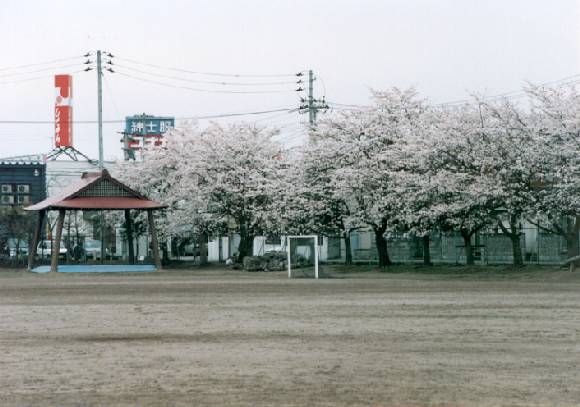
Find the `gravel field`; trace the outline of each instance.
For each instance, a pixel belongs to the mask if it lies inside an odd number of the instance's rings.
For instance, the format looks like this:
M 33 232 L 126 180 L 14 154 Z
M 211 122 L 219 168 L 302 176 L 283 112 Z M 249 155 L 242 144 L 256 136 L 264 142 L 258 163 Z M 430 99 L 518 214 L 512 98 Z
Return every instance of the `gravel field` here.
M 206 270 L 173 270 L 147 274 L 38 275 L 14 270 L 0 270 L 0 406 L 408 406 L 580 406 L 580 274 L 554 270 L 500 274 L 341 273 L 339 279 L 286 279 L 284 273 L 249 273 L 213 268 Z

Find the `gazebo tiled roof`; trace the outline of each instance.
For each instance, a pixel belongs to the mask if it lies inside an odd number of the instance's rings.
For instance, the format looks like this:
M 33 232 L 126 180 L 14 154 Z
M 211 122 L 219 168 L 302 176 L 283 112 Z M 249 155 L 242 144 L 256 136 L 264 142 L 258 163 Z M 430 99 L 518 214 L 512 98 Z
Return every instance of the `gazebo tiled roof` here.
M 95 210 L 99 209 L 110 210 L 137 209 L 143 210 L 150 209 L 161 209 L 167 206 L 151 200 L 140 194 L 114 178 L 110 175 L 106 169 L 101 172 L 87 173 L 83 173 L 79 181 L 62 190 L 58 195 L 48 198 L 40 202 L 24 208 L 29 211 L 52 210 L 64 209 L 75 210 Z

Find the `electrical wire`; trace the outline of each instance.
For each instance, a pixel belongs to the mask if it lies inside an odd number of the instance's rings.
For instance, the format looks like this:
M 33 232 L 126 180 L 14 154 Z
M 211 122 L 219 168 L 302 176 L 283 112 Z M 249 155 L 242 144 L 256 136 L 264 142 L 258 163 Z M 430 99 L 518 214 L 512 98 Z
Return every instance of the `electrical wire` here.
M 293 111 L 287 111 L 282 113 L 278 113 L 271 116 L 266 117 L 253 121 L 256 123 L 262 122 L 265 121 L 271 121 L 275 119 L 282 118 L 280 117 L 288 118 L 288 114 L 292 113 L 298 109 L 296 109 Z
M 208 81 L 191 79 L 169 75 L 160 74 L 135 68 L 130 66 L 119 64 L 113 64 L 114 66 L 119 67 L 140 73 L 161 78 L 170 79 L 192 83 L 207 84 L 213 85 L 230 86 L 261 86 L 284 85 L 289 85 L 287 84 L 295 85 L 300 82 L 290 81 L 262 82 L 238 82 L 216 81 Z
M 538 86 L 548 86 L 552 85 L 565 86 L 580 83 L 580 74 L 576 74 L 554 80 L 545 82 L 538 84 Z M 504 98 L 511 99 L 515 99 L 523 97 L 527 94 L 525 90 L 514 90 L 493 95 L 482 97 L 481 100 L 492 100 Z M 433 107 L 445 107 L 450 106 L 479 104 L 479 102 L 472 99 L 461 99 L 456 100 L 426 105 Z M 329 101 L 326 102 L 331 106 L 333 110 L 354 110 L 368 108 L 372 106 L 368 105 L 347 104 Z
M 284 77 L 293 77 L 298 75 L 295 73 L 265 74 L 238 74 L 224 73 L 210 72 L 194 71 L 180 68 L 164 66 L 160 65 L 142 62 L 132 59 L 116 56 L 113 57 L 115 58 L 136 64 L 161 69 L 179 72 L 192 74 L 212 76 L 227 77 L 233 77 L 240 78 L 244 77 L 251 78 L 261 78 Z
M 180 85 L 176 85 L 145 78 L 134 76 L 117 70 L 114 72 L 123 76 L 144 82 L 152 83 L 161 86 L 187 90 L 196 92 L 211 93 L 243 94 L 271 94 L 292 93 L 296 90 L 269 90 L 257 91 L 227 90 L 215 89 L 217 90 L 209 89 L 196 88 Z
M 290 112 L 296 109 L 294 108 L 282 108 L 280 109 L 276 109 L 260 111 L 233 113 L 219 114 L 184 117 L 178 117 L 174 120 L 204 120 L 211 119 L 232 117 L 257 115 L 280 112 Z M 43 121 L 21 120 L 0 120 L 0 124 L 54 124 L 54 121 Z M 99 122 L 96 120 L 80 120 L 76 121 L 72 121 L 73 124 L 94 124 Z M 112 120 L 103 120 L 102 123 L 125 123 L 125 119 L 114 119 Z
M 48 61 L 39 63 L 28 64 L 24 65 L 9 67 L 0 67 L 0 71 L 11 70 L 26 68 L 30 67 L 46 65 L 71 60 L 83 57 L 82 55 L 77 55 L 79 56 L 75 56 L 66 58 L 61 58 Z
M 345 104 L 334 102 L 328 101 L 326 102 L 330 105 L 342 106 L 346 107 L 350 107 L 365 108 L 370 106 L 359 105 L 353 104 Z
M 2 81 L 1 80 L 0 85 L 8 85 L 12 84 L 25 82 L 38 80 L 40 79 L 53 78 L 55 74 L 51 74 L 49 75 L 45 75 L 28 78 L 15 80 L 13 81 Z M 74 71 L 70 73 L 71 75 L 76 74 L 82 72 L 84 72 L 84 70 L 77 70 L 79 71 Z
M 322 83 L 323 91 L 323 99 L 327 98 L 326 97 L 326 86 L 325 82 L 321 76 L 317 74 L 316 79 L 320 79 L 321 83 Z
M 175 120 L 181 120 L 204 119 L 211 119 L 218 118 L 233 117 L 249 115 L 257 115 L 285 111 L 290 112 L 296 109 L 294 108 L 285 108 L 281 109 L 277 109 L 262 111 L 242 113 L 219 114 L 215 115 L 201 116 L 197 116 L 186 118 L 178 118 Z
M 115 110 L 115 112 L 118 116 L 122 116 L 115 100 L 112 92 L 107 79 L 106 75 L 103 75 L 102 77 L 106 87 L 108 96 Z
M 43 68 L 31 71 L 23 72 L 12 73 L 4 74 L 0 74 L 0 77 L 5 77 L 18 76 L 31 74 L 35 73 L 61 69 L 73 67 L 77 67 L 81 64 L 77 63 L 75 64 L 70 64 L 58 66 L 50 67 Z
M 547 86 L 558 85 L 558 87 L 575 84 L 580 82 L 580 74 L 575 74 L 560 79 L 544 82 L 537 85 L 538 86 Z M 527 92 L 524 90 L 516 90 L 512 91 L 504 92 L 498 94 L 487 96 L 481 98 L 482 100 L 509 99 L 515 99 L 520 98 L 526 96 Z M 432 105 L 435 107 L 444 106 L 460 105 L 465 104 L 477 104 L 480 102 L 470 99 L 462 99 L 453 101 L 440 103 Z

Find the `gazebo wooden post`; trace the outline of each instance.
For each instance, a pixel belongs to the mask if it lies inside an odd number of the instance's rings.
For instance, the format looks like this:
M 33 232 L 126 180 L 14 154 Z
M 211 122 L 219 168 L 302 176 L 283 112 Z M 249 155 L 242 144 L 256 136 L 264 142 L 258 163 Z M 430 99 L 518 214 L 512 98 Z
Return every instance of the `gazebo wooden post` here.
M 159 250 L 158 240 L 155 226 L 154 222 L 153 211 L 152 209 L 147 209 L 149 228 L 153 253 L 156 268 L 160 271 L 162 267 Z
M 54 240 L 51 245 L 52 252 L 51 263 L 51 272 L 57 272 L 58 266 L 58 262 L 60 251 L 60 244 L 62 236 L 62 231 L 66 212 L 65 209 L 59 209 L 59 214 L 57 224 L 56 235 Z
M 46 212 L 45 210 L 41 210 L 38 214 L 37 222 L 31 244 L 31 247 L 29 247 L 28 264 L 28 268 L 27 266 L 28 271 L 31 271 L 34 265 L 34 261 L 37 251 L 37 247 L 39 242 L 43 224 Z
M 126 230 L 128 249 L 129 264 L 135 264 L 135 258 L 133 241 L 132 220 L 131 218 L 130 209 L 126 209 L 124 212 L 125 216 Z

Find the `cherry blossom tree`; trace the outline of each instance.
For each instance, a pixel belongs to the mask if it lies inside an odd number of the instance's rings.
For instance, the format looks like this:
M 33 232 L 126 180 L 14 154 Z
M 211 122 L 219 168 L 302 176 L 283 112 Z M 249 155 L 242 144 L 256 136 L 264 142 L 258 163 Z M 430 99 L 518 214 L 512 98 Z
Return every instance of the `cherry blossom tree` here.
M 206 212 L 214 222 L 225 223 L 233 223 L 241 238 L 238 250 L 240 258 L 252 254 L 254 237 L 277 228 L 273 223 L 275 218 L 271 215 L 274 208 L 279 175 L 282 168 L 281 146 L 273 141 L 272 137 L 277 134 L 276 130 L 244 123 L 238 123 L 225 126 L 213 125 L 199 133 L 192 146 L 188 163 L 180 168 L 181 178 L 190 181 L 183 189 L 195 190 L 207 205 Z M 192 181 L 197 189 L 192 188 Z
M 501 191 L 489 176 L 487 168 L 487 159 L 483 141 L 486 136 L 481 123 L 481 111 L 476 107 L 468 104 L 455 108 L 438 111 L 438 121 L 426 147 L 428 152 L 426 166 L 430 169 L 426 174 L 432 199 L 431 203 L 418 211 L 417 216 L 424 219 L 441 230 L 451 230 L 459 232 L 463 240 L 467 265 L 474 264 L 473 236 L 493 222 L 497 211 L 501 204 L 499 199 Z
M 373 103 L 372 107 L 340 112 L 320 122 L 313 136 L 324 142 L 329 150 L 338 152 L 335 157 L 336 168 L 333 172 L 334 194 L 347 205 L 351 225 L 365 225 L 373 229 L 379 260 L 379 266 L 384 267 L 391 264 L 388 254 L 385 234 L 401 209 L 400 191 L 396 189 L 398 176 L 406 170 L 407 160 L 413 153 L 413 139 L 421 132 L 422 118 L 426 111 L 425 103 L 418 98 L 417 92 L 413 89 L 402 90 L 395 88 L 386 91 L 373 93 Z
M 561 236 L 566 240 L 568 258 L 576 258 L 579 253 L 578 243 L 580 227 L 580 162 L 578 158 L 580 151 L 580 94 L 576 86 L 547 87 L 531 85 L 526 89 L 530 100 L 532 124 L 535 135 L 541 142 L 537 157 L 538 169 L 532 215 L 536 215 L 536 224 L 543 229 Z M 572 270 L 577 262 L 571 262 Z
M 514 266 L 519 267 L 524 265 L 521 247 L 522 230 L 521 226 L 524 216 L 534 213 L 534 205 L 535 185 L 538 179 L 538 174 L 543 172 L 542 155 L 546 150 L 545 140 L 537 136 L 530 121 L 530 115 L 509 100 L 504 99 L 499 101 L 489 102 L 480 101 L 481 129 L 477 146 L 474 150 L 479 158 L 480 171 L 490 178 L 499 192 L 497 199 L 500 205 L 496 218 L 497 225 L 510 240 L 512 245 L 513 261 Z
M 169 205 L 161 225 L 167 233 L 194 233 L 206 237 L 232 229 L 241 235 L 239 250 L 240 257 L 251 254 L 254 237 L 261 234 L 314 233 L 343 236 L 347 244 L 347 262 L 350 262 L 349 235 L 354 228 L 369 228 L 373 231 L 381 267 L 390 265 L 385 236 L 392 231 L 423 236 L 425 263 L 429 263 L 429 231 L 457 231 L 463 240 L 467 265 L 474 263 L 473 239 L 476 233 L 496 224 L 511 241 L 515 266 L 522 266 L 521 223 L 525 217 L 566 239 L 570 258 L 578 255 L 578 233 L 580 229 L 580 163 L 578 159 L 580 126 L 580 96 L 575 88 L 543 88 L 530 85 L 527 89 L 531 108 L 525 109 L 507 100 L 489 100 L 478 98 L 464 105 L 441 108 L 428 106 L 413 89 L 392 89 L 373 93 L 373 105 L 366 107 L 340 110 L 322 119 L 311 132 L 310 142 L 296 155 L 290 155 L 271 139 L 277 131 L 242 123 L 221 126 L 214 124 L 205 129 L 194 127 L 170 130 L 163 146 L 146 151 L 142 163 L 120 163 L 118 172 L 128 184 Z
M 172 130 L 166 135 L 163 146 L 145 151 L 143 163 L 121 163 L 117 171 L 128 184 L 169 205 L 163 220 L 163 229 L 169 233 L 198 233 L 204 243 L 208 236 L 222 232 L 229 226 L 242 237 L 238 250 L 240 259 L 252 254 L 254 236 L 276 228 L 274 215 L 276 194 L 279 190 L 279 178 L 282 168 L 281 147 L 271 139 L 278 131 L 243 123 L 238 123 L 225 126 L 214 124 L 205 129 L 194 127 Z
M 288 160 L 288 168 L 283 177 L 286 186 L 282 190 L 283 204 L 280 212 L 283 218 L 281 223 L 286 234 L 320 234 L 326 236 L 339 236 L 345 239 L 345 264 L 352 264 L 352 253 L 350 243 L 350 233 L 355 226 L 351 215 L 350 208 L 343 196 L 339 195 L 334 181 L 341 153 L 334 148 L 337 144 L 325 139 L 321 140 L 311 137 L 310 142 L 301 149 L 294 160 Z

